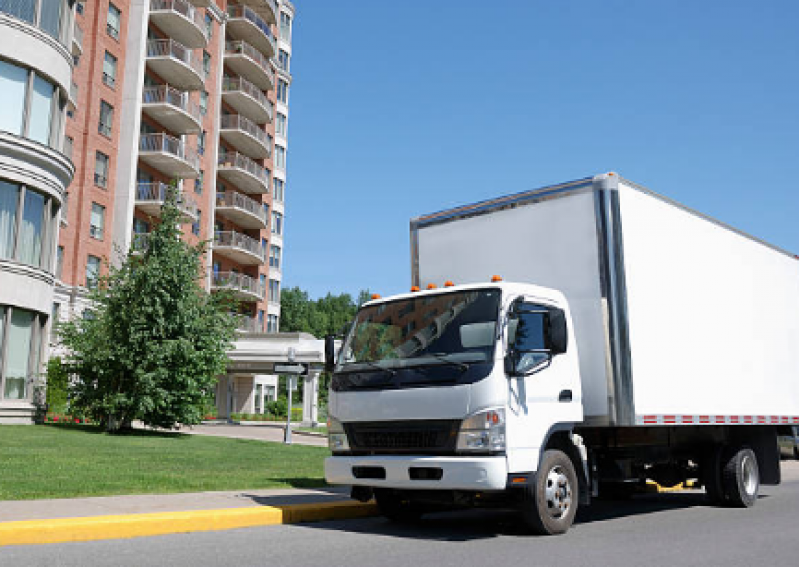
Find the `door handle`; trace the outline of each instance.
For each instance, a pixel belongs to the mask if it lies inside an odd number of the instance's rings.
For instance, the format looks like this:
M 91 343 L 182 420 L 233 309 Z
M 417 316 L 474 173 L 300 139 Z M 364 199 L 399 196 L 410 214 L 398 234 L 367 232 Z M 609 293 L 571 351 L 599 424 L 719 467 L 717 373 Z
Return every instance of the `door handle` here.
M 559 395 L 558 400 L 560 402 L 569 403 L 567 402 L 572 402 L 573 397 L 572 392 L 572 390 L 562 390 Z

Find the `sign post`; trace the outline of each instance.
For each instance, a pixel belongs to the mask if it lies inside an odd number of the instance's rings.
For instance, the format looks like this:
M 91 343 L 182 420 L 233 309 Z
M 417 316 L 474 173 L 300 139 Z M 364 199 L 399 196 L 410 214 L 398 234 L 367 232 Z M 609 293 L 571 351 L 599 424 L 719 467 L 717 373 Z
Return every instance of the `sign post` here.
M 296 350 L 290 346 L 287 353 L 288 365 L 275 364 L 275 373 L 284 373 L 288 375 L 287 380 L 288 407 L 287 410 L 287 421 L 285 431 L 284 444 L 292 444 L 291 433 L 292 395 L 293 391 L 293 381 L 296 377 L 296 375 L 304 371 L 304 366 L 300 364 L 294 364 L 296 357 Z

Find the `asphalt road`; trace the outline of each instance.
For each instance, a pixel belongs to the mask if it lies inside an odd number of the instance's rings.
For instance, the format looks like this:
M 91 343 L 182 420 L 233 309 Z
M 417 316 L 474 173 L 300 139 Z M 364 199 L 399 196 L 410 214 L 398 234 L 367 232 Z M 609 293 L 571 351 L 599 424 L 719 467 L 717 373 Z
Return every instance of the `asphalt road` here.
M 763 487 L 760 500 L 754 508 L 746 510 L 714 508 L 705 504 L 703 494 L 698 491 L 639 496 L 628 502 L 599 503 L 581 512 L 570 533 L 557 537 L 533 537 L 524 534 L 515 515 L 497 511 L 475 511 L 432 515 L 412 527 L 398 526 L 380 518 L 288 526 L 279 526 L 112 541 L 0 548 L 0 566 L 147 566 L 151 565 L 232 566 L 270 565 L 307 566 L 455 566 L 459 567 L 495 565 L 576 566 L 722 566 L 799 565 L 799 462 L 784 462 L 784 484 L 776 487 Z

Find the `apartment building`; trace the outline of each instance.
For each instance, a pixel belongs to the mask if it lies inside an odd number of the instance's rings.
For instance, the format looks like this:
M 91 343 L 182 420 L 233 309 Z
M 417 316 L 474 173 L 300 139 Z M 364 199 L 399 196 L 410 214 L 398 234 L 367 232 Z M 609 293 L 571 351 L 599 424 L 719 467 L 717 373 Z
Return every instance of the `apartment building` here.
M 46 339 L 52 320 L 81 314 L 86 305 L 87 292 L 104 269 L 104 261 L 118 262 L 128 250 L 143 250 L 168 193 L 176 190 L 187 242 L 211 241 L 205 262 L 208 290 L 232 289 L 241 302 L 244 334 L 273 333 L 279 330 L 287 134 L 293 4 L 286 0 L 101 0 L 0 0 L 0 24 L 16 29 L 25 25 L 50 52 L 30 41 L 0 41 L 0 64 L 28 61 L 27 92 L 19 93 L 25 112 L 17 112 L 17 119 L 42 106 L 43 79 L 56 91 L 50 104 L 49 146 L 40 139 L 43 118 L 33 114 L 35 124 L 17 125 L 12 142 L 17 146 L 32 139 L 48 153 L 54 181 L 48 189 L 24 185 L 0 195 L 0 278 L 10 278 L 17 272 L 18 257 L 27 253 L 19 243 L 9 253 L 3 250 L 5 202 L 18 201 L 6 224 L 26 217 L 29 195 L 42 195 L 41 239 L 48 244 L 36 259 L 38 274 L 15 275 L 43 289 L 35 305 L 9 293 L 12 287 L 0 279 L 0 334 L 16 353 L 23 316 L 30 318 L 30 351 L 25 369 L 30 381 L 46 357 Z M 232 391 L 246 405 L 220 400 L 219 407 L 243 412 L 262 405 L 267 377 L 223 377 L 220 396 Z M 56 33 L 41 33 L 44 26 L 54 27 L 50 11 L 58 4 L 60 21 Z M 8 391 L 31 407 L 32 391 L 15 387 Z M 32 23 L 13 10 L 27 2 L 34 5 Z M 2 357 L 12 379 L 23 370 L 20 362 Z M 17 222 L 18 241 L 27 243 L 28 224 Z M 0 137 L 11 127 L 2 123 Z M 41 78 L 35 65 L 43 64 Z

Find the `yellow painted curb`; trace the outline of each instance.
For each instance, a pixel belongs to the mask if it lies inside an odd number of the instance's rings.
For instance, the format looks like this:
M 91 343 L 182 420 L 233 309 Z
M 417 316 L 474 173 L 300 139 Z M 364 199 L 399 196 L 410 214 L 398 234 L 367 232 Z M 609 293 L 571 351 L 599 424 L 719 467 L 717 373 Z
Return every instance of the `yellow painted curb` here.
M 265 506 L 209 510 L 153 513 L 9 522 L 0 523 L 0 546 L 86 541 L 138 537 L 202 531 L 211 531 L 247 527 L 355 518 L 377 515 L 377 506 L 373 503 L 364 504 L 354 501 L 303 504 L 278 507 Z

